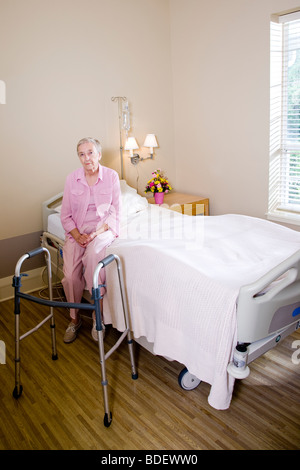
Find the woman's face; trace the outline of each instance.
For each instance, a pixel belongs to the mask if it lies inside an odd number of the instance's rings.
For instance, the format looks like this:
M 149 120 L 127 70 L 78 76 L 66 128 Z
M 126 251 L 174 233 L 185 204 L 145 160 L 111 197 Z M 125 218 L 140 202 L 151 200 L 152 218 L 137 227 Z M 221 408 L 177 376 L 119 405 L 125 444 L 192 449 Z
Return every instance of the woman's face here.
M 91 174 L 97 171 L 99 166 L 99 161 L 101 158 L 101 153 L 99 153 L 93 143 L 89 142 L 88 142 L 81 144 L 78 149 L 78 155 L 85 172 Z

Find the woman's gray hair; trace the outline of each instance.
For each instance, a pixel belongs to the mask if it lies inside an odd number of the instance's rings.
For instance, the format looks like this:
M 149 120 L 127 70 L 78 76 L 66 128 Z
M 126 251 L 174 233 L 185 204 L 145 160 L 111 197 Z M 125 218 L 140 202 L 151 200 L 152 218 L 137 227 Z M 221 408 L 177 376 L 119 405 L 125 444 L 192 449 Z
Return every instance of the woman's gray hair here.
M 85 143 L 90 142 L 95 146 L 98 152 L 102 155 L 102 150 L 100 142 L 96 139 L 89 137 L 88 137 L 80 140 L 77 145 L 77 152 L 78 154 L 78 150 L 79 146 Z

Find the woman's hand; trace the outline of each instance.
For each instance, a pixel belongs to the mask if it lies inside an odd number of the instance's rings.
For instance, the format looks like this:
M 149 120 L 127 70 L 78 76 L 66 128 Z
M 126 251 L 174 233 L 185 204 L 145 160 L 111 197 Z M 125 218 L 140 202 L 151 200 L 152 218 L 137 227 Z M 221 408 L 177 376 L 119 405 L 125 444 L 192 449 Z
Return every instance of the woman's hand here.
M 90 241 L 90 235 L 85 233 L 81 234 L 78 230 L 79 229 L 75 229 L 70 232 L 70 233 L 76 242 L 77 243 L 82 247 L 85 248 Z
M 96 231 L 89 234 L 84 234 L 86 233 L 81 234 L 77 229 L 72 230 L 70 233 L 74 239 L 80 246 L 84 248 L 100 234 L 108 230 L 109 228 L 107 224 L 104 224 L 98 229 Z

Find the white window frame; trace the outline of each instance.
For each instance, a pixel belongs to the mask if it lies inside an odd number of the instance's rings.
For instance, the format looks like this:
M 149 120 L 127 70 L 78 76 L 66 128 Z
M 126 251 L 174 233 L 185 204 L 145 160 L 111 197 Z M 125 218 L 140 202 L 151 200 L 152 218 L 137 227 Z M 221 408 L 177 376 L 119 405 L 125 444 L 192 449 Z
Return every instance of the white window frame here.
M 269 197 L 267 218 L 272 220 L 299 225 L 300 225 L 300 203 L 291 204 L 288 193 L 288 182 L 291 181 L 290 168 L 288 161 L 290 157 L 290 152 L 300 152 L 300 142 L 288 142 L 286 138 L 286 131 L 287 127 L 285 119 L 287 115 L 286 98 L 286 81 L 285 66 L 287 58 L 287 53 L 284 48 L 284 24 L 296 21 L 300 23 L 300 11 L 280 16 L 272 17 L 270 32 L 271 43 L 270 58 L 270 126 L 269 179 Z M 299 176 L 299 184 L 300 186 L 300 174 Z

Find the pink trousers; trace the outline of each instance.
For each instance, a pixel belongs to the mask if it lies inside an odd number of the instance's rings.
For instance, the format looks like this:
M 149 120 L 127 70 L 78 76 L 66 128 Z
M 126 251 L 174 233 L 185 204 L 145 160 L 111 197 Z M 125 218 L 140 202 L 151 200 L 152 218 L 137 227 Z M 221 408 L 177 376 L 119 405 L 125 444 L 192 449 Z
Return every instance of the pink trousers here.
M 114 234 L 109 230 L 97 236 L 86 248 L 82 248 L 78 243 L 66 239 L 63 251 L 63 267 L 64 277 L 62 282 L 67 301 L 73 303 L 80 303 L 82 298 L 83 292 L 85 288 L 92 292 L 93 280 L 94 271 L 97 265 L 105 256 L 106 247 L 110 245 L 114 239 Z M 105 269 L 101 268 L 99 275 L 99 284 L 105 284 Z M 74 309 L 70 309 L 70 314 L 71 318 L 75 319 L 78 311 Z M 100 288 L 101 294 L 102 296 L 105 292 L 105 288 Z

